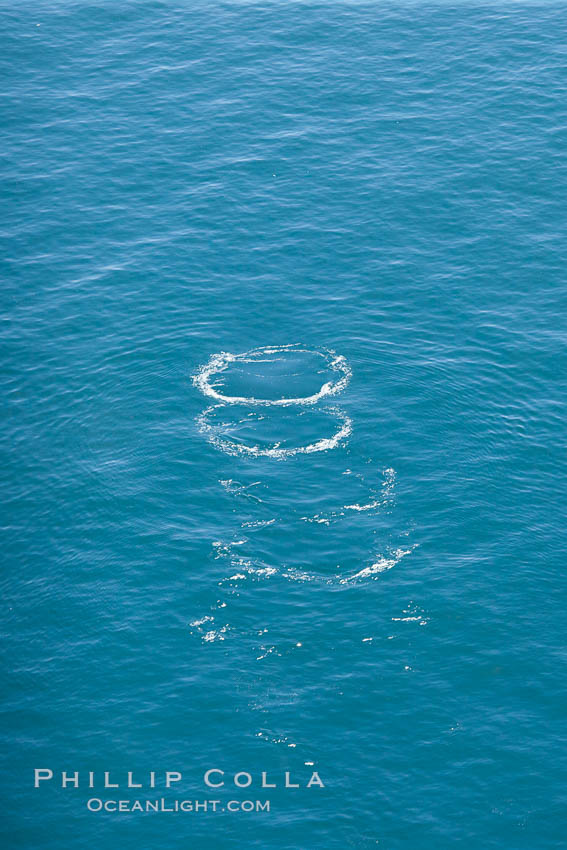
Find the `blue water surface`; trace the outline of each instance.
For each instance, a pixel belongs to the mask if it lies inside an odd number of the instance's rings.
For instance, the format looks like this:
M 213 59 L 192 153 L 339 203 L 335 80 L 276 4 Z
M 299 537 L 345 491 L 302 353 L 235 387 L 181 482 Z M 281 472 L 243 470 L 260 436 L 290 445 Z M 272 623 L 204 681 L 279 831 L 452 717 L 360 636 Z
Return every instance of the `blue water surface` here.
M 565 639 L 567 307 L 567 134 L 566 9 L 560 4 L 277 2 L 2 2 L 2 372 L 3 614 L 2 805 L 6 848 L 145 850 L 370 850 L 544 850 L 565 847 Z M 117 813 L 88 811 L 91 799 L 270 800 L 270 812 Z M 212 791 L 202 781 L 208 768 L 226 770 L 226 787 Z M 124 789 L 127 770 L 146 777 L 142 791 Z M 81 773 L 80 788 L 61 788 L 61 771 Z M 34 768 L 53 769 L 54 779 L 33 788 Z M 234 788 L 231 777 L 240 770 L 252 774 L 250 788 Z M 182 772 L 183 782 L 164 790 L 165 770 Z M 122 784 L 119 790 L 100 788 L 104 770 Z M 326 787 L 304 787 L 315 770 Z M 146 786 L 150 770 L 159 776 L 155 791 Z M 299 788 L 282 788 L 286 770 Z M 278 788 L 261 789 L 262 771 Z

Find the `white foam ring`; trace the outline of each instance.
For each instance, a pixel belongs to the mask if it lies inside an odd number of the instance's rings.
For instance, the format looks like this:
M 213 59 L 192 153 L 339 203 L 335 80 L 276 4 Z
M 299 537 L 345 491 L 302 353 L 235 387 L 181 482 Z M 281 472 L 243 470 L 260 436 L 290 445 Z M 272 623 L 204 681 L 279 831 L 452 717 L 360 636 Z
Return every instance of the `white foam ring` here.
M 246 455 L 256 457 L 264 456 L 279 459 L 284 459 L 299 454 L 307 454 L 329 450 L 335 448 L 352 433 L 352 420 L 343 411 L 336 407 L 328 408 L 326 412 L 335 416 L 341 423 L 337 431 L 330 437 L 326 437 L 304 446 L 284 448 L 277 446 L 263 447 L 256 445 L 249 446 L 241 443 L 237 443 L 219 434 L 219 426 L 215 427 L 208 421 L 208 417 L 215 411 L 225 407 L 224 403 L 208 407 L 197 419 L 200 430 L 215 447 L 231 455 Z
M 207 396 L 224 403 L 272 406 L 301 405 L 315 404 L 324 397 L 335 395 L 345 389 L 349 382 L 352 372 L 345 358 L 330 350 L 317 351 L 303 348 L 293 345 L 274 346 L 262 347 L 240 354 L 221 352 L 212 356 L 207 364 L 203 366 L 193 378 L 194 384 Z M 224 372 L 233 363 L 261 362 L 262 355 L 286 354 L 299 353 L 321 356 L 326 362 L 327 367 L 338 375 L 337 380 L 324 383 L 316 394 L 309 396 L 294 398 L 264 399 L 252 397 L 227 396 L 218 391 L 211 383 L 211 378 Z

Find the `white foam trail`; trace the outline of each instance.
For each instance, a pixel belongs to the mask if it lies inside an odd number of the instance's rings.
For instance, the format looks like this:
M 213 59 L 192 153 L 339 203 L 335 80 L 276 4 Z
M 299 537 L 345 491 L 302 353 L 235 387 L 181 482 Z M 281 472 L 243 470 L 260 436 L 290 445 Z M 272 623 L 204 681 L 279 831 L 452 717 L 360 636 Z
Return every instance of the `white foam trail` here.
M 263 456 L 281 460 L 299 454 L 307 454 L 334 449 L 350 436 L 352 432 L 352 420 L 344 412 L 337 408 L 331 408 L 327 411 L 337 417 L 342 423 L 339 429 L 331 437 L 323 438 L 305 446 L 282 448 L 277 444 L 271 447 L 265 448 L 256 445 L 250 446 L 232 441 L 219 435 L 216 428 L 208 422 L 208 418 L 212 412 L 225 406 L 223 404 L 210 406 L 196 420 L 201 431 L 215 447 L 231 455 L 238 456 L 246 455 L 256 457 Z
M 388 499 L 391 495 L 396 481 L 396 473 L 394 469 L 389 468 L 384 471 L 385 477 L 382 486 L 382 496 L 364 504 L 355 503 L 343 506 L 345 510 L 349 510 L 361 512 L 375 509 L 387 504 Z
M 277 519 L 273 518 L 268 520 L 259 520 L 243 522 L 241 525 L 242 528 L 248 528 L 253 530 L 266 527 L 271 525 L 275 523 Z
M 301 404 L 305 405 L 314 404 L 324 397 L 334 395 L 341 392 L 349 383 L 352 372 L 345 358 L 330 350 L 317 351 L 296 347 L 292 345 L 284 345 L 277 347 L 264 347 L 240 354 L 234 354 L 227 352 L 222 352 L 213 355 L 207 363 L 193 377 L 194 384 L 207 396 L 224 403 L 271 406 L 281 406 Z M 211 378 L 224 372 L 232 362 L 265 362 L 260 359 L 261 355 L 285 354 L 290 352 L 301 353 L 320 356 L 326 360 L 328 368 L 340 375 L 337 380 L 324 383 L 318 392 L 312 395 L 298 398 L 260 399 L 253 397 L 227 396 L 218 391 L 211 382 Z
M 382 502 L 379 500 L 375 500 L 363 505 L 357 504 L 359 503 L 344 506 L 344 510 L 349 510 L 361 512 L 374 509 L 381 506 Z
M 415 549 L 417 544 L 408 549 L 396 549 L 389 558 L 383 557 L 379 558 L 376 562 L 369 566 L 364 568 L 352 576 L 341 579 L 340 583 L 345 584 L 359 579 L 370 578 L 374 577 L 379 574 L 392 568 L 404 557 L 409 554 Z

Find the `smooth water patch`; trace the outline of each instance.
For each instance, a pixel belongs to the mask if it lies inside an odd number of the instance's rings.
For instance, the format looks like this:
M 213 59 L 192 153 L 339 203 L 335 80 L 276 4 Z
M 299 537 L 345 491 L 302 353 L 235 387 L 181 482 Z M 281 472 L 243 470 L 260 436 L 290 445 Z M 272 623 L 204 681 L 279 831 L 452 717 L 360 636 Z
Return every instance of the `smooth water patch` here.
M 284 410 L 262 409 L 253 409 L 241 404 L 222 404 L 209 407 L 198 418 L 198 425 L 201 431 L 216 448 L 233 455 L 265 456 L 281 460 L 299 454 L 307 454 L 333 449 L 345 441 L 352 432 L 352 420 L 338 407 L 315 408 L 288 408 Z
M 314 404 L 324 397 L 337 394 L 347 386 L 351 376 L 351 370 L 344 357 L 329 350 L 313 350 L 296 345 L 286 345 L 274 347 L 263 347 L 240 354 L 223 352 L 213 355 L 209 361 L 194 377 L 194 383 L 204 394 L 221 402 L 256 405 L 283 406 L 297 404 Z
M 357 446 L 350 440 L 343 456 L 335 455 L 333 464 L 328 463 L 325 456 L 315 455 L 310 458 L 309 470 L 299 480 L 294 465 L 244 469 L 239 469 L 239 479 L 219 479 L 219 484 L 237 502 L 239 514 L 247 519 L 259 517 L 261 511 L 263 519 L 290 516 L 303 523 L 324 524 L 328 525 L 347 518 L 364 520 L 382 510 L 391 513 L 396 501 L 396 472 L 392 467 L 382 468 L 367 458 L 361 464 L 360 459 L 351 457 Z M 293 499 L 288 498 L 292 491 Z

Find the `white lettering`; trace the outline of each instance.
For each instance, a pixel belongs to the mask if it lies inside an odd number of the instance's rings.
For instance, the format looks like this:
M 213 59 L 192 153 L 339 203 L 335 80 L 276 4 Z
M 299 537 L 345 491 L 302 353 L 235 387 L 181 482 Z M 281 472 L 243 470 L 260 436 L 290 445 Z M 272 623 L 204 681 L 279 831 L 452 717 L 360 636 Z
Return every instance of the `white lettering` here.
M 34 769 L 34 787 L 38 788 L 41 781 L 49 780 L 53 778 L 53 771 L 49 769 Z
M 74 772 L 70 777 L 66 772 L 62 772 L 62 782 L 61 784 L 64 789 L 69 783 L 73 784 L 75 788 L 79 788 L 79 772 Z
M 290 783 L 290 773 L 286 771 L 285 776 L 285 787 L 288 788 L 299 788 L 299 784 Z
M 313 772 L 311 777 L 306 787 L 310 787 L 313 785 L 317 785 L 320 787 L 325 787 L 317 772 Z
M 268 783 L 267 780 L 267 774 L 266 772 L 262 772 L 262 787 L 265 788 L 276 788 L 276 784 L 274 783 Z
M 133 782 L 133 774 L 130 770 L 128 773 L 128 787 L 131 788 L 142 788 L 142 784 L 138 784 Z
M 224 776 L 224 771 L 216 769 L 210 769 L 205 773 L 204 778 L 204 782 L 210 787 L 216 788 L 224 786 L 224 779 L 217 783 L 210 781 L 210 776 L 215 773 L 221 775 L 219 776 Z
M 171 783 L 180 781 L 182 778 L 182 774 L 178 772 L 174 772 L 166 771 L 166 787 L 169 788 L 171 787 Z

